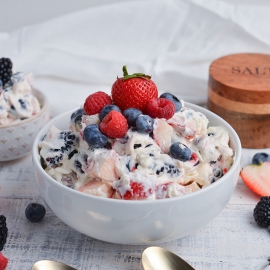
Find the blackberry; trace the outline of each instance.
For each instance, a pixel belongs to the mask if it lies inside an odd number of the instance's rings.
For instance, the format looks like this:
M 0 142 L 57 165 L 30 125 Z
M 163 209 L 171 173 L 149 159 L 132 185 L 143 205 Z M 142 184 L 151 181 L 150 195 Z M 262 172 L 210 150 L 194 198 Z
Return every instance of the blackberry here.
M 165 173 L 169 176 L 167 177 L 178 177 L 180 174 L 180 172 L 178 168 L 177 168 L 172 164 L 165 163 L 164 165 L 160 167 L 156 167 L 156 172 L 155 170 L 156 175 L 163 175 L 161 174 Z
M 66 158 L 71 159 L 77 152 L 75 148 L 76 140 L 76 136 L 70 131 L 61 131 L 58 136 L 58 140 L 59 138 L 61 140 L 60 147 L 55 149 L 50 149 L 50 153 L 48 153 L 48 156 L 44 158 L 46 163 L 48 167 L 54 167 L 58 165 L 62 160 Z
M 6 225 L 6 217 L 2 215 L 0 215 L 0 251 L 2 251 L 4 246 L 6 242 L 8 231 L 8 229 Z
M 78 153 L 78 152 L 75 148 L 73 151 L 69 153 L 68 157 L 69 161 L 74 155 Z
M 262 227 L 266 227 L 270 226 L 270 196 L 264 196 L 260 198 L 260 201 L 259 201 L 254 209 L 253 215 L 255 220 L 258 225 Z
M 27 108 L 27 106 L 25 100 L 21 99 L 17 100 L 19 101 L 21 108 L 21 109 L 26 110 Z
M 63 161 L 63 154 L 59 153 L 59 155 L 57 156 L 52 157 L 48 157 L 45 159 L 49 167 L 50 166 L 54 166 L 58 164 L 62 159 Z M 60 149 L 55 149 L 51 151 L 56 152 L 58 152 L 59 151 L 60 153 Z
M 64 141 L 64 145 L 60 147 L 60 152 L 65 153 L 63 152 L 69 151 L 73 148 L 71 147 L 74 146 L 74 141 L 76 137 L 71 131 L 64 131 L 60 132 L 60 133 L 58 138 Z M 58 150 L 57 148 L 56 150 Z
M 0 61 L 0 79 L 4 85 L 9 81 L 12 75 L 12 63 L 10 59 L 8 58 L 1 58 Z
M 82 164 L 79 160 L 75 160 L 74 162 L 74 166 L 80 173 L 84 174 L 84 170 L 82 169 L 83 165 Z

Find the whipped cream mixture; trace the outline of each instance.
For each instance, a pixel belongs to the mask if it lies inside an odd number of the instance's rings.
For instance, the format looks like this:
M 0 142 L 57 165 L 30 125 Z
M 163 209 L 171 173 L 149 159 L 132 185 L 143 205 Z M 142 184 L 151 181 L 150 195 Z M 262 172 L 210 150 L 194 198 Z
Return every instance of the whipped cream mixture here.
M 116 199 L 137 200 L 152 200 L 176 197 L 191 193 L 206 187 L 219 179 L 229 170 L 233 163 L 234 152 L 229 146 L 229 135 L 223 127 L 217 126 L 208 127 L 208 119 L 201 113 L 185 107 L 183 102 L 182 109 L 169 119 L 159 118 L 154 119 L 153 133 L 149 134 L 140 133 L 131 127 L 122 139 L 109 139 L 108 143 L 102 148 L 92 148 L 83 138 L 83 130 L 87 125 L 100 123 L 98 115 L 83 115 L 70 123 L 69 130 L 62 131 L 53 126 L 49 130 L 39 145 L 44 167 L 47 173 L 57 181 L 70 188 L 92 195 Z M 180 142 L 191 150 L 191 158 L 185 162 L 172 158 L 169 153 L 170 145 L 175 142 Z
M 0 125 L 4 125 L 9 124 L 16 121 L 20 121 L 30 117 L 36 114 L 40 111 L 40 105 L 37 99 L 33 94 L 32 89 L 32 75 L 30 74 L 25 76 L 19 72 L 12 75 L 9 82 L 2 87 L 0 85 Z

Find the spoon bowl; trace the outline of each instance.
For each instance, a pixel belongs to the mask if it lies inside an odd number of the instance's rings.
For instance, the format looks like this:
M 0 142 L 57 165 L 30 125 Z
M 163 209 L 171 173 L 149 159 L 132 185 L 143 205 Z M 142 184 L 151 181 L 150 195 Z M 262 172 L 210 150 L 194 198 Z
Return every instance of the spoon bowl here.
M 177 255 L 168 250 L 164 249 L 160 247 L 151 247 L 147 248 L 143 251 L 141 260 L 144 270 L 195 270 L 194 268 L 181 258 Z
M 168 250 L 158 247 L 149 247 L 143 251 L 141 260 L 142 264 L 144 270 L 196 270 L 184 260 L 177 255 Z M 30 270 L 78 270 L 70 266 L 60 262 L 48 260 L 40 260 L 35 263 Z
M 70 266 L 60 262 L 48 260 L 40 260 L 33 264 L 31 270 L 78 270 Z

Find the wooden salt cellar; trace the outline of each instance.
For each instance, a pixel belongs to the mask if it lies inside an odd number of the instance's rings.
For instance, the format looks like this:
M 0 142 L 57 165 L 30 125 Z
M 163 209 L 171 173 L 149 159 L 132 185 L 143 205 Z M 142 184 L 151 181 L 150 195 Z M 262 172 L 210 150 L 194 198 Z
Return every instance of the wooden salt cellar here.
M 270 55 L 260 54 L 246 54 L 236 54 L 225 56 L 216 60 L 211 64 L 209 72 L 208 93 L 208 109 L 220 116 L 230 124 L 234 128 L 238 135 L 244 148 L 270 148 Z

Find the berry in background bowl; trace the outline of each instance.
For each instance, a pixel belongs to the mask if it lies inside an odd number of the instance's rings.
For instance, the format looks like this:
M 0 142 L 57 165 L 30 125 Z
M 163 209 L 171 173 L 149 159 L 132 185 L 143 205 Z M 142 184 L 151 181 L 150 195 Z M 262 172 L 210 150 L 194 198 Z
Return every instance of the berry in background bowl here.
M 18 159 L 30 153 L 32 149 L 34 139 L 38 132 L 49 119 L 49 108 L 48 101 L 43 93 L 33 88 L 32 83 L 32 76 L 31 74 L 24 76 L 22 72 L 12 73 L 12 63 L 10 59 L 6 58 L 1 58 L 0 61 L 0 162 Z
M 198 106 L 181 101 L 181 108 L 176 112 L 175 99 L 164 102 L 156 101 L 165 97 L 154 97 L 147 101 L 141 100 L 145 105 L 130 103 L 131 108 L 121 107 L 121 102 L 115 104 L 113 96 L 110 100 L 105 93 L 100 92 L 88 96 L 83 108 L 69 111 L 52 119 L 37 135 L 33 149 L 33 159 L 38 187 L 42 196 L 54 213 L 69 226 L 89 236 L 109 242 L 125 244 L 145 244 L 169 241 L 187 235 L 204 226 L 220 213 L 228 202 L 238 179 L 240 168 L 241 146 L 238 136 L 229 124 L 216 115 Z M 113 104 L 121 110 L 106 110 L 105 117 L 100 117 L 100 113 L 104 107 Z M 149 108 L 162 118 L 148 116 Z M 170 115 L 172 109 L 175 113 L 166 120 L 165 116 Z M 140 114 L 131 109 L 140 110 Z M 137 91 L 131 82 L 132 89 Z M 142 80 L 151 80 L 147 77 Z M 135 79 L 131 77 L 126 81 Z

